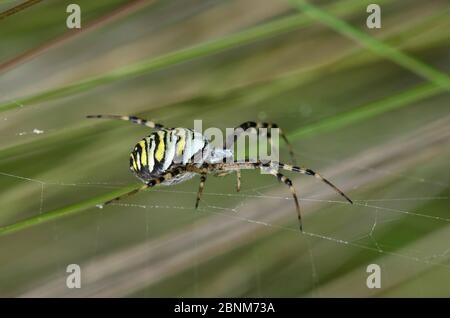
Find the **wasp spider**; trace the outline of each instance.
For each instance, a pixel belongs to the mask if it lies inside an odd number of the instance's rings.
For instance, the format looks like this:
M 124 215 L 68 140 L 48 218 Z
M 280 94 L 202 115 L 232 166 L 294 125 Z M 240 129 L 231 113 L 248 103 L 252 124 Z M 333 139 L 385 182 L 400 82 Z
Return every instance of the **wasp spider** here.
M 144 186 L 105 202 L 101 207 L 118 200 L 159 184 L 164 185 L 171 185 L 185 181 L 200 174 L 200 182 L 195 205 L 197 209 L 202 194 L 207 174 L 212 173 L 219 177 L 235 172 L 237 177 L 237 191 L 240 191 L 240 169 L 264 169 L 288 186 L 292 194 L 296 207 L 300 229 L 302 231 L 300 208 L 297 195 L 291 180 L 279 172 L 279 169 L 314 176 L 328 185 L 345 198 L 348 202 L 353 203 L 346 195 L 329 181 L 310 169 L 285 164 L 278 162 L 237 162 L 226 160 L 234 157 L 232 147 L 228 149 L 214 148 L 208 139 L 200 133 L 188 128 L 166 128 L 160 124 L 133 116 L 103 115 L 90 115 L 86 118 L 101 118 L 122 120 L 149 127 L 156 130 L 137 143 L 130 155 L 130 169 L 136 176 L 144 182 Z M 259 123 L 248 121 L 235 128 L 243 128 L 234 134 L 229 136 L 227 142 L 228 146 L 233 145 L 234 140 L 244 131 L 251 128 L 256 132 L 261 128 L 268 128 L 267 135 L 271 128 L 278 128 L 276 124 L 266 123 Z M 292 158 L 293 154 L 292 148 L 283 132 L 280 129 L 280 134 L 289 147 Z

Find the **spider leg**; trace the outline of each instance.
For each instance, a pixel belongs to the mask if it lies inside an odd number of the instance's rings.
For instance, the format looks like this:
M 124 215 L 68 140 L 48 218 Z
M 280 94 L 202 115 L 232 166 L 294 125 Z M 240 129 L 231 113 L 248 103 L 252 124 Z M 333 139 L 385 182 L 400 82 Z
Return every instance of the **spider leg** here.
M 98 205 L 98 207 L 103 208 L 104 206 L 123 199 L 130 196 L 147 189 L 155 186 L 167 180 L 169 180 L 182 173 L 186 170 L 180 167 L 179 167 L 171 171 L 170 171 L 157 178 L 152 179 L 146 182 L 146 184 L 141 187 L 124 194 L 116 197 L 108 201 L 107 201 L 101 205 Z
M 126 197 L 131 196 L 148 188 L 152 186 L 148 184 L 146 184 L 141 187 L 133 190 L 129 192 L 122 195 L 116 197 L 103 203 L 104 204 L 98 204 L 97 207 L 102 208 L 105 206 L 117 201 L 121 200 Z
M 282 182 L 288 186 L 293 196 L 297 211 L 300 231 L 302 231 L 302 223 L 300 211 L 300 207 L 297 195 L 294 187 L 291 180 L 277 171 L 274 167 L 269 164 L 264 164 L 260 162 L 253 163 L 249 162 L 244 162 L 240 163 L 213 163 L 215 164 L 206 163 L 199 167 L 192 166 L 188 167 L 188 171 L 192 171 L 198 173 L 204 174 L 213 171 L 235 171 L 240 174 L 240 169 L 245 169 L 270 168 L 269 173 L 270 173 L 278 178 L 278 180 Z
M 299 201 L 297 195 L 296 191 L 293 185 L 291 180 L 287 177 L 280 173 L 276 170 L 272 168 L 269 172 L 273 175 L 277 177 L 278 180 L 288 186 L 294 199 L 295 204 L 298 217 L 299 227 L 300 231 L 303 232 L 302 220 L 301 217 Z
M 236 180 L 237 178 L 236 191 L 239 192 L 240 192 L 241 186 L 241 172 L 239 168 L 237 171 L 236 169 Z
M 199 203 L 204 187 L 204 186 L 206 179 L 206 173 L 202 173 L 200 177 L 200 183 L 199 188 L 197 194 L 196 202 L 195 207 L 197 210 Z
M 294 165 L 296 162 L 294 153 L 293 148 L 284 132 L 278 125 L 274 123 L 264 122 L 259 122 L 247 121 L 236 127 L 235 128 L 235 133 L 227 137 L 227 141 L 226 144 L 227 148 L 232 148 L 236 139 L 245 131 L 250 128 L 255 128 L 257 133 L 260 128 L 267 128 L 267 136 L 269 139 L 270 146 L 272 147 L 270 138 L 271 136 L 270 128 L 278 128 L 280 135 L 285 142 L 288 148 L 292 162 Z M 239 127 L 243 130 L 236 131 Z
M 282 174 L 278 172 L 280 168 L 287 171 L 291 171 L 313 176 L 325 183 L 331 187 L 348 201 L 353 204 L 352 200 L 333 184 L 319 174 L 310 169 L 288 165 L 276 162 L 272 162 L 264 163 L 259 161 L 257 162 L 248 162 L 226 163 L 206 163 L 199 167 L 192 166 L 187 168 L 190 171 L 198 173 L 207 173 L 213 171 L 217 172 L 238 171 L 242 169 L 268 169 L 268 172 L 275 176 L 282 182 L 288 186 L 293 196 L 297 211 L 300 229 L 302 232 L 302 225 L 299 201 L 291 180 Z
M 281 163 L 271 163 L 272 166 L 275 165 L 284 170 L 289 171 L 296 172 L 308 175 L 313 176 L 325 183 L 346 199 L 349 203 L 353 204 L 353 202 L 347 195 L 328 180 L 322 176 L 318 173 L 310 169 L 294 166 L 288 165 Z
M 236 189 L 237 192 L 240 192 L 241 184 L 241 173 L 239 169 L 237 169 L 236 172 L 236 176 L 237 180 Z M 226 172 L 220 172 L 215 175 L 218 177 L 223 177 L 228 175 L 231 173 L 228 171 Z
M 162 124 L 159 124 L 152 121 L 136 117 L 137 116 L 131 116 L 111 115 L 88 115 L 87 118 L 104 119 L 114 119 L 119 120 L 128 121 L 132 123 L 141 125 L 156 129 L 160 129 L 164 127 Z
M 308 175 L 313 176 L 320 180 L 332 188 L 343 197 L 350 203 L 353 204 L 353 202 L 347 195 L 328 180 L 322 176 L 318 173 L 310 169 L 306 168 L 289 165 L 277 162 L 272 162 L 264 163 L 259 161 L 254 163 L 250 162 L 227 163 L 205 164 L 200 168 L 200 171 L 236 171 L 242 169 L 247 169 L 268 168 L 276 170 L 280 168 L 287 171 L 296 172 Z

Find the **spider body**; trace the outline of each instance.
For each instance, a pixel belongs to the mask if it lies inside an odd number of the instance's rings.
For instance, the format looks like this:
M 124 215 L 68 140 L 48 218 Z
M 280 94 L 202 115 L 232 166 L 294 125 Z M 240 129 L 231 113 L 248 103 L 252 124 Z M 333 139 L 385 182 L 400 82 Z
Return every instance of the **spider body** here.
M 310 169 L 285 164 L 277 162 L 237 162 L 224 160 L 233 157 L 233 150 L 229 149 L 215 148 L 205 136 L 189 128 L 166 128 L 162 125 L 148 120 L 132 116 L 104 115 L 91 115 L 87 118 L 106 118 L 123 120 L 155 129 L 156 130 L 138 142 L 130 154 L 129 165 L 132 172 L 145 184 L 141 187 L 104 203 L 101 207 L 159 184 L 166 185 L 171 185 L 188 180 L 196 175 L 200 175 L 200 184 L 195 205 L 197 209 L 202 194 L 207 174 L 212 173 L 219 177 L 235 172 L 237 177 L 237 191 L 240 191 L 240 169 L 259 169 L 264 170 L 272 175 L 289 187 L 293 197 L 297 212 L 300 230 L 302 230 L 300 207 L 297 195 L 291 180 L 278 171 L 283 170 L 313 176 L 330 186 L 349 202 L 354 203 L 346 195 L 329 181 Z M 242 128 L 238 134 L 229 136 L 227 140 L 227 146 L 233 146 L 234 138 L 245 130 L 252 128 L 257 132 L 259 128 L 277 128 L 277 125 L 270 123 L 259 123 L 248 121 L 235 128 Z M 285 141 L 289 147 L 290 153 L 293 160 L 293 150 L 284 134 L 280 129 L 280 135 Z M 269 138 L 270 131 L 266 130 Z
M 204 163 L 214 164 L 212 163 L 222 162 L 225 157 L 233 156 L 232 152 L 226 149 L 215 149 L 207 138 L 198 132 L 188 128 L 177 127 L 179 128 L 163 128 L 154 132 L 147 136 L 137 143 L 130 154 L 130 170 L 144 183 L 161 176 L 172 169 L 185 166 L 189 164 L 200 168 Z M 163 185 L 171 185 L 185 181 L 195 176 L 194 172 L 186 172 L 173 177 L 160 183 Z

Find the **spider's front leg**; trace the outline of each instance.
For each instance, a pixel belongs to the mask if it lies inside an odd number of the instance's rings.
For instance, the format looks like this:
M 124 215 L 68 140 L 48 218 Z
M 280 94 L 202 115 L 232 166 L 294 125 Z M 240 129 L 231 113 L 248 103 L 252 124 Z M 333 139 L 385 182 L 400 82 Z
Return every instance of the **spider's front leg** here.
M 291 180 L 287 177 L 280 173 L 276 170 L 274 169 L 270 169 L 269 172 L 276 177 L 281 182 L 288 186 L 290 190 L 294 200 L 298 217 L 299 227 L 300 231 L 303 232 L 302 220 L 301 215 L 299 202 L 296 191 Z
M 226 163 L 205 164 L 199 168 L 195 167 L 197 173 L 206 173 L 211 172 L 226 173 L 232 171 L 239 171 L 242 169 L 264 169 L 278 178 L 278 180 L 282 182 L 288 186 L 293 196 L 297 212 L 300 229 L 302 232 L 302 224 L 299 201 L 291 180 L 277 171 L 281 169 L 292 172 L 295 172 L 315 177 L 323 182 L 332 188 L 349 202 L 352 204 L 353 202 L 347 195 L 328 180 L 313 170 L 306 168 L 288 165 L 277 162 L 264 163 L 259 161 L 254 163 L 250 162 Z
M 253 128 L 259 134 L 259 129 L 263 128 L 267 128 L 267 136 L 269 139 L 270 146 L 272 146 L 270 136 L 271 138 L 271 133 L 270 128 L 278 128 L 280 135 L 288 147 L 291 159 L 293 164 L 297 163 L 296 162 L 294 153 L 293 148 L 284 132 L 277 124 L 268 122 L 259 122 L 247 121 L 236 127 L 235 128 L 235 133 L 228 136 L 226 143 L 227 148 L 233 149 L 234 142 L 236 137 L 236 139 L 243 133 L 248 129 Z

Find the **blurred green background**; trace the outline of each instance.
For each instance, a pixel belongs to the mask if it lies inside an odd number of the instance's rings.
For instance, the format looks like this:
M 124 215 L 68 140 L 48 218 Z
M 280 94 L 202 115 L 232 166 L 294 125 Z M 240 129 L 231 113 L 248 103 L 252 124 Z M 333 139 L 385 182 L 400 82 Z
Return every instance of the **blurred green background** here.
M 133 297 L 409 297 L 450 296 L 449 136 L 450 4 L 447 0 L 416 0 L 378 1 L 382 10 L 382 29 L 368 30 L 366 24 L 368 0 L 310 1 L 311 7 L 305 7 L 302 1 L 254 0 L 75 1 L 81 6 L 82 28 L 79 33 L 66 29 L 66 6 L 73 1 L 43 1 L 0 20 L 0 296 L 65 297 L 96 296 Z M 289 191 L 274 178 L 254 171 L 243 172 L 241 193 L 235 193 L 235 177 L 208 178 L 199 210 L 193 209 L 199 178 L 171 187 L 159 187 L 99 210 L 94 205 L 139 184 L 128 169 L 128 152 L 150 129 L 121 122 L 87 120 L 84 115 L 97 113 L 136 114 L 171 126 L 192 127 L 194 119 L 203 119 L 203 127 L 233 127 L 247 120 L 273 121 L 286 131 L 300 163 L 329 177 L 356 202 L 352 207 L 322 183 L 306 176 L 291 175 L 302 202 L 305 234 L 298 232 L 295 209 Z M 66 288 L 66 266 L 73 263 L 81 265 L 82 289 Z M 381 267 L 381 289 L 366 288 L 367 265 L 375 263 Z M 0 1 L 0 13 L 17 5 L 23 1 Z M 290 162 L 286 147 L 281 142 L 281 161 Z

